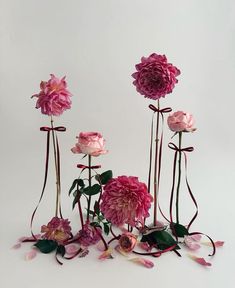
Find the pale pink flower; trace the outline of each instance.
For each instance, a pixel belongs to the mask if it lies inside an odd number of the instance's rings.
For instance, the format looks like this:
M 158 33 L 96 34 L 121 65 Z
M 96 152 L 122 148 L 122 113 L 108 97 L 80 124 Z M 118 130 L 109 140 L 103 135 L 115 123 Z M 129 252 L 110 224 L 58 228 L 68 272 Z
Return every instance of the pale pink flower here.
M 141 62 L 135 66 L 137 71 L 131 75 L 136 80 L 132 83 L 136 86 L 136 90 L 141 94 L 148 98 L 155 100 L 165 96 L 170 93 L 171 93 L 175 85 L 178 81 L 176 78 L 180 74 L 180 70 L 171 64 L 167 62 L 167 59 L 165 55 L 159 55 L 154 53 L 147 57 L 142 57 Z
M 105 150 L 105 141 L 101 134 L 97 132 L 81 132 L 76 138 L 79 140 L 71 150 L 74 153 L 80 154 L 79 153 L 90 155 L 93 156 L 98 156 L 102 154 L 105 154 L 109 151 Z
M 143 224 L 145 218 L 149 216 L 149 209 L 153 200 L 152 196 L 148 192 L 147 188 L 145 184 L 141 182 L 139 182 L 137 177 L 129 176 L 121 176 L 112 179 L 105 185 L 101 200 L 102 200 L 100 208 L 105 218 L 113 224 L 119 226 L 124 224 L 128 224 L 134 227 L 138 221 Z
M 41 108 L 41 110 L 42 114 L 57 116 L 61 115 L 64 111 L 71 108 L 71 94 L 67 89 L 67 84 L 64 76 L 61 80 L 52 74 L 50 75 L 52 78 L 47 81 L 42 81 L 40 84 L 40 89 L 41 89 L 39 93 L 32 96 L 33 97 L 37 97 L 38 99 L 36 105 L 36 109 Z
M 98 243 L 101 238 L 100 235 L 102 232 L 101 228 L 97 227 L 98 228 L 95 228 L 88 223 L 86 223 L 83 227 L 78 233 L 78 242 L 82 245 L 86 247 L 94 244 Z
M 185 245 L 191 250 L 197 250 L 202 246 L 199 244 L 201 237 L 201 235 L 194 235 L 190 236 L 185 236 L 184 239 Z
M 137 236 L 136 236 L 133 234 L 129 232 L 125 233 L 123 233 L 120 238 L 119 241 L 119 245 L 122 250 L 126 252 L 131 252 L 134 248 L 137 242 Z
M 154 263 L 151 261 L 147 259 L 139 257 L 135 257 L 137 258 L 132 258 L 128 260 L 138 264 L 142 265 L 147 268 L 152 268 L 154 267 Z
M 180 111 L 178 111 L 173 113 L 168 116 L 167 121 L 169 127 L 171 131 L 176 132 L 192 132 L 196 130 L 196 128 L 194 128 L 194 119 L 192 115 L 186 112 Z
M 42 235 L 42 238 L 50 240 L 53 240 L 61 244 L 62 244 L 71 237 L 71 230 L 70 223 L 68 219 L 62 219 L 57 217 L 53 217 L 50 222 L 46 225 L 43 225 L 41 228 L 41 232 L 46 234 Z

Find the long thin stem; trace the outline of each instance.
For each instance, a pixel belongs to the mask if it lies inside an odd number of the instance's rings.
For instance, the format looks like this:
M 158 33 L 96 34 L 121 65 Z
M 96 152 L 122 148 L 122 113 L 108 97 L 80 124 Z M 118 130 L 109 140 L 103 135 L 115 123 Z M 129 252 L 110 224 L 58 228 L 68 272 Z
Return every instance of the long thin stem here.
M 176 194 L 176 219 L 178 225 L 179 223 L 179 194 L 180 190 L 181 174 L 181 159 L 182 153 L 183 152 L 179 151 L 178 168 L 178 178 Z M 182 146 L 182 132 L 179 132 L 179 147 L 178 145 L 179 150 L 181 150 Z
M 53 143 L 54 157 L 55 166 L 56 176 L 56 203 L 55 216 L 58 217 L 59 210 L 60 192 L 60 183 L 59 179 L 58 162 L 56 150 L 55 135 L 53 123 L 54 122 L 52 117 L 51 115 L 51 120 L 52 136 Z
M 88 155 L 88 175 L 89 187 L 91 187 L 91 157 L 92 156 Z M 91 196 L 90 194 L 88 198 L 88 202 L 87 217 L 87 221 L 89 221 L 90 210 L 91 200 Z
M 155 147 L 155 154 L 154 171 L 154 213 L 153 211 L 154 215 L 153 225 L 155 226 L 157 223 L 157 204 L 158 198 L 157 200 L 158 195 L 158 191 L 159 187 L 157 180 L 158 170 L 158 161 L 159 153 L 158 149 L 159 139 L 159 126 L 160 112 L 157 112 L 157 117 L 156 130 Z M 158 111 L 160 108 L 160 103 L 158 99 Z

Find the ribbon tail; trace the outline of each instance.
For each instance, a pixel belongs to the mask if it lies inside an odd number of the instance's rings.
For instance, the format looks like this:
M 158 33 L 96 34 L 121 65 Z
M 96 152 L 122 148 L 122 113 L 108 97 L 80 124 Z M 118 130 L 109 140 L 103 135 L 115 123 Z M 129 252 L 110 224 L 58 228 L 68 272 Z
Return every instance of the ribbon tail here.
M 56 160 L 57 165 L 58 181 L 59 190 L 58 192 L 59 196 L 58 194 L 58 199 L 59 209 L 60 217 L 63 219 L 61 204 L 61 177 L 60 160 L 60 154 L 59 143 L 57 133 L 56 135 L 56 154 L 57 162 Z
M 213 249 L 212 254 L 207 255 L 210 256 L 214 256 L 216 252 L 216 247 L 214 242 L 212 238 L 209 236 L 203 233 L 199 232 L 193 232 L 189 233 L 189 236 L 196 235 L 202 235 L 207 237 L 210 241 L 212 245 Z
M 36 212 L 39 206 L 44 195 L 45 190 L 47 182 L 48 170 L 49 159 L 50 145 L 50 131 L 47 131 L 47 136 L 46 153 L 45 171 L 44 177 L 44 181 L 42 191 L 37 205 L 33 212 L 31 217 L 30 224 L 31 233 L 35 240 L 37 240 L 36 237 L 33 232 L 33 223 Z

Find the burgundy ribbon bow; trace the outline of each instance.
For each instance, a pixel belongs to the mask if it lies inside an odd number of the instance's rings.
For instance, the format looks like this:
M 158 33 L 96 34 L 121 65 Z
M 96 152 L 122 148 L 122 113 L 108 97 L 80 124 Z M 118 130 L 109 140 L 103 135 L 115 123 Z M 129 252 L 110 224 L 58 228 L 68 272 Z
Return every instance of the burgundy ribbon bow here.
M 81 164 L 77 164 L 77 168 L 84 169 L 90 169 L 88 168 L 93 169 L 97 169 L 101 168 L 101 165 L 89 166 L 91 167 Z
M 152 111 L 162 113 L 160 114 L 167 113 L 168 113 L 172 111 L 173 110 L 169 107 L 163 108 L 164 109 L 159 109 L 155 106 L 151 104 L 150 103 L 149 107 Z
M 54 127 L 53 128 L 51 127 L 43 126 L 45 127 L 40 127 L 40 131 L 44 131 L 49 132 L 54 130 L 55 131 L 63 132 L 66 131 L 66 128 L 62 126 Z

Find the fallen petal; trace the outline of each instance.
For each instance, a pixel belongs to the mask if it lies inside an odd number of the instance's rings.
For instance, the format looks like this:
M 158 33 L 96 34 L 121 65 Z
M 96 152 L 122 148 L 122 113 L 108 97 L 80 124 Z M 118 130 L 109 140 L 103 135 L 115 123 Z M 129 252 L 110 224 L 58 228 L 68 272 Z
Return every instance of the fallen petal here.
M 118 244 L 115 248 L 115 250 L 123 256 L 128 257 L 128 254 L 122 249 L 121 248 Z
M 31 260 L 36 257 L 37 253 L 38 252 L 34 249 L 32 249 L 32 250 L 27 253 L 26 252 L 25 259 L 26 260 L 28 260 L 26 261 Z
M 198 242 L 201 240 L 202 236 L 203 235 L 197 234 L 189 236 L 186 237 L 191 237 L 192 240 Z
M 148 252 L 151 251 L 151 246 L 146 242 L 139 242 L 138 245 L 140 248 Z
M 147 268 L 152 268 L 154 267 L 154 263 L 151 261 L 147 259 L 139 257 L 135 257 L 137 258 L 132 258 L 128 260 L 138 264 L 142 265 Z
M 110 247 L 100 255 L 98 259 L 102 260 L 109 259 L 113 259 L 113 258 L 112 254 L 111 256 L 112 250 Z
M 100 240 L 97 244 L 96 246 L 99 251 L 103 252 L 105 249 L 105 248 L 104 244 L 102 240 Z
M 19 249 L 21 247 L 21 243 L 18 243 L 14 245 L 13 244 L 12 249 Z
M 185 245 L 191 250 L 197 250 L 201 247 L 200 244 L 199 244 L 196 242 L 194 237 L 192 236 L 197 236 L 199 235 L 195 235 L 191 236 L 185 236 L 184 239 Z M 201 239 L 197 238 L 196 238 L 198 242 Z M 199 236 L 201 236 L 200 234 Z
M 70 255 L 74 255 L 78 250 L 79 249 L 77 245 L 73 244 L 69 244 L 71 245 L 67 245 L 65 248 L 66 252 L 66 254 Z
M 221 247 L 224 245 L 224 241 L 217 241 L 215 242 L 214 243 L 214 244 L 216 248 Z M 213 246 L 211 242 L 203 242 L 202 244 L 206 245 L 207 246 Z
M 199 264 L 203 266 L 212 266 L 212 264 L 208 262 L 203 258 L 197 257 L 194 255 L 189 255 L 190 258 Z

